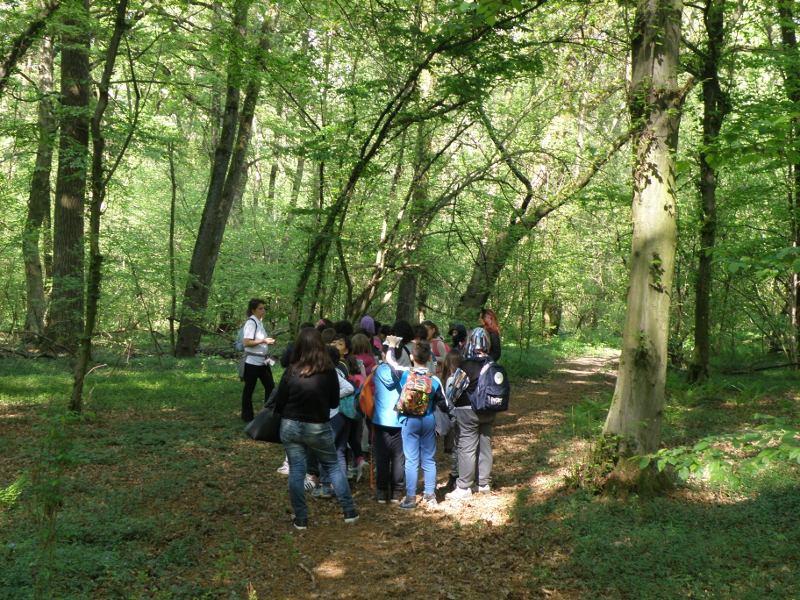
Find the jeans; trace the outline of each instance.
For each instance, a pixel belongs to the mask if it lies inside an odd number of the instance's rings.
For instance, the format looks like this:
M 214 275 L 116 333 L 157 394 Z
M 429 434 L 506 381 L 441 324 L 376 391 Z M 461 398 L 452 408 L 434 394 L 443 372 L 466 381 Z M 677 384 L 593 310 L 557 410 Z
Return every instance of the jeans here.
M 435 494 L 436 474 L 435 452 L 436 448 L 435 431 L 435 418 L 432 413 L 423 417 L 407 417 L 404 422 L 402 428 L 403 451 L 405 456 L 405 466 L 406 496 L 415 497 L 417 489 L 418 470 L 421 462 L 424 478 L 424 495 Z
M 257 365 L 252 365 L 245 362 L 244 377 L 244 386 L 241 399 L 242 406 L 241 415 L 242 420 L 250 422 L 253 419 L 254 413 L 252 398 L 258 380 L 260 380 L 265 390 L 265 405 L 270 394 L 275 386 L 273 376 L 270 368 L 267 364 Z
M 457 446 L 458 454 L 458 474 L 457 487 L 465 489 L 473 487 L 476 483 L 481 486 L 489 485 L 493 461 L 491 442 L 492 430 L 497 413 L 477 413 L 470 408 L 457 408 L 455 412 L 459 429 Z
M 405 458 L 403 452 L 402 429 L 373 425 L 374 431 L 374 459 L 377 491 L 379 496 L 386 494 L 386 498 L 391 498 L 403 493 L 403 484 L 405 464 Z
M 350 421 L 340 412 L 335 415 L 329 422 L 333 431 L 334 439 L 334 445 L 336 450 L 338 465 L 344 476 L 347 477 L 347 466 L 346 455 L 347 443 L 350 429 Z M 331 477 L 322 465 L 320 465 L 320 482 L 325 485 L 330 485 L 331 481 Z
M 304 483 L 309 455 L 316 456 L 322 469 L 329 474 L 335 494 L 345 514 L 352 513 L 355 508 L 346 477 L 339 467 L 332 428 L 329 422 L 323 423 L 308 423 L 284 418 L 281 423 L 281 439 L 289 461 L 290 471 L 288 484 L 290 501 L 296 518 L 302 521 L 308 518 Z

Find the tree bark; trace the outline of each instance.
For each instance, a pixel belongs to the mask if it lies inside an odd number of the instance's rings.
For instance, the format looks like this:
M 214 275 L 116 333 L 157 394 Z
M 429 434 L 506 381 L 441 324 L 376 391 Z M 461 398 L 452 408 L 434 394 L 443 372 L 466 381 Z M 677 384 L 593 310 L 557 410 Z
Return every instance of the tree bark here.
M 38 107 L 38 124 L 39 134 L 34 171 L 31 181 L 27 215 L 24 228 L 22 245 L 26 279 L 26 333 L 27 341 L 37 341 L 36 336 L 43 334 L 46 303 L 42 263 L 39 251 L 41 232 L 46 219 L 50 212 L 50 198 L 51 190 L 50 179 L 52 163 L 54 138 L 57 130 L 52 101 L 54 51 L 51 38 L 45 37 L 42 41 L 39 70 L 39 92 L 41 96 Z
M 197 239 L 195 244 L 182 306 L 182 314 L 176 347 L 176 356 L 194 356 L 201 339 L 203 314 L 206 308 L 214 271 L 228 218 L 234 203 L 242 196 L 246 179 L 247 163 L 246 158 L 252 133 L 254 114 L 261 87 L 260 73 L 255 72 L 248 83 L 237 123 L 231 121 L 238 111 L 239 91 L 236 80 L 231 77 L 237 69 L 230 69 L 225 119 L 220 145 L 217 150 L 214 169 Z M 260 33 L 259 51 L 267 51 L 268 41 L 269 20 L 265 20 Z M 247 2 L 241 2 L 245 7 L 244 14 L 236 19 L 243 28 Z M 235 144 L 228 144 L 227 140 L 235 135 Z
M 700 173 L 699 179 L 701 228 L 695 291 L 694 351 L 689 371 L 689 379 L 694 382 L 705 380 L 709 373 L 710 343 L 710 303 L 712 283 L 712 265 L 717 223 L 716 193 L 718 182 L 718 169 L 709 162 L 709 152 L 716 144 L 723 121 L 729 110 L 728 100 L 720 85 L 719 62 L 724 43 L 724 10 L 725 0 L 706 0 L 703 17 L 708 39 L 708 47 L 702 59 L 703 139 L 699 153 Z
M 412 324 L 416 322 L 415 320 L 417 308 L 416 300 L 418 280 L 416 272 L 412 271 L 405 271 L 401 277 L 398 286 L 398 297 L 396 311 L 396 320 L 404 320 Z
M 169 318 L 170 326 L 170 348 L 172 353 L 175 353 L 176 346 L 175 329 L 175 323 L 177 316 L 177 293 L 175 259 L 175 235 L 177 192 L 177 181 L 174 157 L 174 143 L 170 142 L 168 149 L 169 170 L 170 182 L 170 206 L 168 251 L 169 267 L 170 289 L 170 314 Z
M 108 181 L 104 165 L 105 139 L 102 126 L 105 113 L 109 103 L 109 88 L 121 41 L 127 27 L 126 20 L 127 0 L 119 0 L 116 6 L 114 29 L 107 48 L 102 76 L 98 86 L 98 99 L 91 119 L 92 151 L 91 190 L 89 241 L 90 254 L 89 271 L 86 288 L 86 311 L 84 328 L 74 371 L 73 386 L 69 409 L 75 412 L 82 411 L 82 394 L 85 378 L 91 358 L 92 343 L 99 305 L 103 258 L 100 249 L 100 223 L 102 208 Z
M 69 350 L 75 350 L 83 327 L 84 243 L 84 207 L 86 191 L 89 126 L 89 87 L 90 83 L 89 52 L 90 41 L 88 0 L 70 0 L 64 7 L 64 27 L 61 40 L 61 112 L 59 149 L 54 212 L 53 283 L 46 337 Z
M 623 332 L 623 346 L 616 386 L 603 434 L 614 437 L 618 454 L 622 457 L 653 452 L 659 445 L 665 388 L 670 300 L 676 244 L 675 152 L 683 96 L 677 85 L 677 71 L 681 29 L 682 0 L 639 0 L 634 23 L 632 46 L 632 77 L 629 108 L 633 124 L 640 126 L 635 137 L 632 210 L 633 232 L 626 317 Z
M 793 0 L 781 0 L 778 5 L 782 43 L 785 51 L 791 59 L 785 73 L 785 87 L 788 99 L 795 105 L 795 114 L 800 104 L 800 69 L 797 62 L 800 58 L 798 51 Z M 789 222 L 790 243 L 794 249 L 800 248 L 800 161 L 795 160 L 790 163 Z M 788 301 L 793 342 L 790 352 L 793 362 L 798 363 L 800 355 L 800 273 L 794 270 L 789 277 L 789 297 Z M 795 115 L 792 119 L 792 136 L 796 147 L 800 142 L 800 118 Z

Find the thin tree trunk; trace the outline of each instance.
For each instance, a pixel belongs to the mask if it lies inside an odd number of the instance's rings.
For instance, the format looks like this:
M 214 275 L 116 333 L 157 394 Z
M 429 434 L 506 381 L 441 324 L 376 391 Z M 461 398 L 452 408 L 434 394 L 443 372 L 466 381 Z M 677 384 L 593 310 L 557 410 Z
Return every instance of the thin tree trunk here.
M 54 138 L 57 130 L 52 103 L 54 50 L 52 40 L 46 37 L 42 41 L 39 71 L 39 92 L 41 96 L 38 107 L 38 122 L 39 136 L 34 171 L 31 181 L 27 215 L 23 235 L 23 254 L 26 278 L 26 331 L 36 335 L 27 338 L 30 342 L 37 336 L 43 334 L 46 302 L 42 264 L 39 251 L 41 232 L 46 219 L 50 212 L 50 198 L 51 190 L 50 179 L 52 163 Z
M 84 245 L 84 208 L 86 192 L 88 142 L 89 134 L 89 87 L 90 83 L 89 56 L 90 41 L 88 0 L 70 0 L 63 8 L 65 25 L 61 39 L 61 108 L 60 135 L 54 215 L 53 264 L 53 284 L 46 336 L 57 344 L 71 350 L 75 350 L 83 327 Z
M 795 21 L 795 2 L 791 0 L 781 0 L 778 5 L 783 48 L 791 58 L 790 65 L 785 72 L 785 87 L 788 98 L 795 106 L 795 113 L 800 105 L 800 70 L 796 64 L 799 57 Z M 800 248 L 800 161 L 793 160 L 790 166 L 791 177 L 789 199 L 789 224 L 790 242 L 793 248 Z M 797 363 L 800 355 L 800 272 L 795 271 L 790 274 L 789 283 L 789 301 L 790 324 L 793 338 L 790 353 L 793 362 Z M 792 118 L 792 131 L 795 147 L 800 143 L 800 118 L 796 116 Z
M 623 331 L 623 346 L 616 386 L 603 434 L 613 437 L 618 454 L 623 457 L 655 451 L 659 445 L 665 389 L 670 302 L 676 244 L 676 220 L 675 159 L 682 95 L 677 85 L 678 54 L 681 36 L 682 0 L 639 0 L 634 23 L 632 51 L 632 73 L 630 110 L 632 122 L 640 127 L 635 138 L 635 160 L 633 172 L 633 232 L 626 318 Z
M 108 181 L 104 166 L 105 140 L 102 128 L 103 118 L 109 102 L 109 87 L 121 41 L 127 27 L 125 20 L 128 0 L 120 0 L 116 6 L 114 29 L 106 53 L 103 72 L 98 87 L 98 99 L 91 121 L 92 151 L 91 188 L 92 192 L 90 208 L 89 246 L 90 252 L 89 271 L 86 288 L 86 310 L 85 323 L 75 367 L 72 394 L 69 409 L 77 413 L 82 410 L 82 393 L 89 362 L 91 358 L 92 343 L 99 305 L 103 257 L 100 250 L 100 226 L 101 212 Z
M 177 292 L 175 258 L 175 236 L 177 189 L 177 182 L 174 158 L 174 144 L 170 141 L 168 149 L 170 188 L 171 192 L 170 197 L 169 235 L 168 246 L 169 273 L 170 283 L 170 314 L 169 318 L 170 334 L 170 347 L 173 355 L 176 347 L 175 330 L 175 323 L 177 316 Z
M 709 163 L 709 153 L 716 144 L 724 118 L 729 111 L 728 101 L 720 86 L 719 63 L 724 41 L 724 10 L 725 0 L 706 0 L 704 11 L 704 22 L 708 39 L 708 47 L 703 58 L 702 79 L 703 111 L 703 139 L 699 153 L 700 171 L 699 187 L 701 204 L 700 209 L 701 223 L 695 296 L 694 351 L 688 377 L 692 381 L 704 381 L 709 375 L 710 344 L 710 305 L 712 281 L 712 264 L 717 224 L 716 194 L 718 177 L 717 169 Z
M 238 117 L 238 124 L 226 124 L 222 131 L 230 130 L 231 135 L 236 129 L 235 144 L 218 148 L 214 172 L 227 170 L 227 175 L 218 179 L 222 182 L 217 192 L 216 186 L 210 186 L 198 236 L 193 254 L 182 307 L 182 315 L 176 347 L 176 356 L 194 356 L 200 341 L 202 316 L 206 308 L 214 271 L 229 214 L 234 203 L 242 196 L 246 179 L 247 163 L 246 158 L 252 133 L 254 114 L 261 87 L 260 73 L 256 70 L 248 84 L 241 111 Z M 237 112 L 239 91 L 234 80 L 229 79 L 228 98 L 226 105 L 226 121 Z M 268 43 L 269 20 L 265 20 L 260 33 L 260 51 L 265 53 Z M 212 174 L 212 183 L 216 178 Z M 228 137 L 224 132 L 222 138 Z

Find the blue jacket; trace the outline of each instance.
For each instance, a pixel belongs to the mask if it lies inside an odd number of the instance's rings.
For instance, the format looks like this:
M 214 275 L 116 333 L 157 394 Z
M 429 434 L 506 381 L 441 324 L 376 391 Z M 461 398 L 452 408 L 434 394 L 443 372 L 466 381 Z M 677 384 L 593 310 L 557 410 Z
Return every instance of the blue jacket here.
M 402 425 L 399 420 L 399 415 L 394 409 L 400 394 L 401 389 L 393 377 L 392 370 L 388 364 L 383 363 L 376 368 L 373 379 L 375 389 L 373 423 L 384 427 L 400 428 Z

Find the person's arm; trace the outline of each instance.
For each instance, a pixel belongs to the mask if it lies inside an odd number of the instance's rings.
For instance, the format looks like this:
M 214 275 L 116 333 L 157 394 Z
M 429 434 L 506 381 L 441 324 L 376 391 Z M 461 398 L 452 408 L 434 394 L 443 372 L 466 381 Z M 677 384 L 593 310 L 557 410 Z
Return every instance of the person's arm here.
M 261 338 L 257 337 L 258 326 L 253 318 L 249 318 L 245 325 L 243 345 L 246 347 L 258 346 L 264 344 L 270 345 L 275 343 L 274 339 L 270 337 L 265 337 Z
M 354 388 L 352 384 L 348 381 L 338 369 L 335 369 L 337 374 L 339 390 L 339 398 L 343 398 L 348 396 L 354 393 Z
M 501 342 L 500 337 L 498 333 L 490 333 L 490 347 L 489 354 L 493 361 L 498 361 L 501 356 Z
M 288 383 L 289 371 L 285 370 L 279 382 L 275 395 L 275 406 L 274 411 L 279 414 L 281 414 L 284 406 L 285 406 L 289 396 Z
M 443 387 L 438 377 L 433 378 L 434 383 L 433 398 L 434 406 L 439 408 L 443 413 L 449 413 L 450 408 L 446 400 L 445 396 L 443 392 Z
M 389 345 L 389 348 L 386 354 L 386 362 L 391 370 L 393 379 L 398 383 L 403 372 L 408 370 L 410 368 L 399 364 L 397 361 L 394 350 L 397 346 L 397 340 L 393 340 Z

